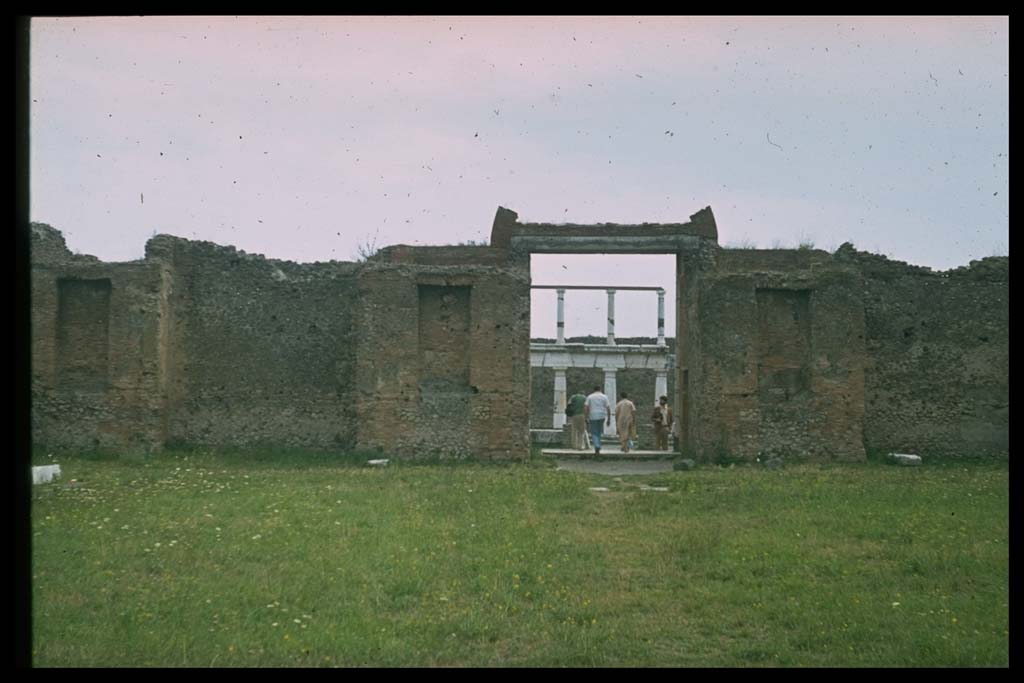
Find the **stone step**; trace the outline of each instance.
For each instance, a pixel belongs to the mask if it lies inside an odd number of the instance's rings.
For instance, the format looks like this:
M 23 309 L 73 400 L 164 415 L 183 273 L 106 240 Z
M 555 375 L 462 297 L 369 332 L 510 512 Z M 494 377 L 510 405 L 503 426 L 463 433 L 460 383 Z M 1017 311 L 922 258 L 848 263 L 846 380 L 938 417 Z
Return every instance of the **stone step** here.
M 623 453 L 618 446 L 612 447 L 606 446 L 601 448 L 601 455 L 595 455 L 593 449 L 581 450 L 558 448 L 542 449 L 541 454 L 548 457 L 589 459 L 600 458 L 611 458 L 623 460 L 634 459 L 668 459 L 679 457 L 681 453 L 674 451 L 644 450 L 632 450 L 627 453 Z
M 564 433 L 562 429 L 530 429 L 531 438 L 531 442 L 537 444 L 560 444 L 564 437 Z

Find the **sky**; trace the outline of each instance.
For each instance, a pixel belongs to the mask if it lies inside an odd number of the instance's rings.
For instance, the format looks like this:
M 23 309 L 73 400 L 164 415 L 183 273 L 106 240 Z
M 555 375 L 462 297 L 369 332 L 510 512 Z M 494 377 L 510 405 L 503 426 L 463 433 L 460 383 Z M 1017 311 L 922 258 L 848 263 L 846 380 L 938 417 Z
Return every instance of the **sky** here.
M 831 251 L 847 240 L 858 248 L 944 271 L 990 255 L 1008 255 L 1008 17 L 174 17 L 36 18 L 30 30 L 30 218 L 61 229 L 71 250 L 118 262 L 142 258 L 146 240 L 159 232 L 230 245 L 250 253 L 302 262 L 357 259 L 361 250 L 393 244 L 486 243 L 497 206 L 514 209 L 522 222 L 682 222 L 705 205 L 713 207 L 721 245 L 772 248 L 808 243 Z M 667 327 L 674 330 L 672 257 L 537 256 L 531 266 L 535 284 L 642 285 L 668 289 Z M 656 295 L 619 295 L 616 301 L 617 332 L 622 336 L 656 335 Z M 605 334 L 604 294 L 569 293 L 566 304 L 567 334 Z M 555 336 L 554 292 L 536 292 L 533 301 L 533 335 Z

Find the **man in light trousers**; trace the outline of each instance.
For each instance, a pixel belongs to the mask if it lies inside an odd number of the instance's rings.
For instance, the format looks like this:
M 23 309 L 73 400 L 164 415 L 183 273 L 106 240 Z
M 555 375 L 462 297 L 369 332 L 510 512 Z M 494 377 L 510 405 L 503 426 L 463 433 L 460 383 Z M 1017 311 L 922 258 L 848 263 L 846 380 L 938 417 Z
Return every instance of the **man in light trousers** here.
M 590 394 L 586 399 L 584 405 L 584 411 L 589 424 L 592 440 L 595 450 L 595 455 L 600 455 L 601 447 L 601 440 L 604 424 L 611 425 L 611 407 L 608 397 L 601 390 L 600 386 L 595 386 Z

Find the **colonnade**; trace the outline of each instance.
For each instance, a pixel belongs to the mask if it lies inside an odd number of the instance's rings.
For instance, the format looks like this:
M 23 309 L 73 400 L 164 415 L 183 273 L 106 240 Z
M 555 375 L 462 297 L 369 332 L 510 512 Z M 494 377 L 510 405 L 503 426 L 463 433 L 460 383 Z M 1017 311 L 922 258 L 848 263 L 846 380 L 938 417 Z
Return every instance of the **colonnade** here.
M 605 434 L 616 436 L 614 405 L 617 401 L 617 370 L 627 368 L 626 356 L 647 355 L 663 359 L 649 364 L 645 360 L 642 364 L 632 363 L 629 367 L 653 367 L 656 374 L 654 404 L 659 397 L 667 394 L 668 365 L 664 360 L 667 356 L 664 309 L 665 289 L 657 287 L 627 287 L 611 288 L 595 286 L 547 286 L 537 285 L 532 289 L 556 289 L 557 296 L 556 347 L 563 347 L 564 354 L 558 354 L 568 360 L 585 357 L 588 362 L 593 358 L 593 364 L 571 362 L 572 367 L 602 367 L 604 372 L 604 391 L 612 405 L 613 412 L 611 426 L 605 428 Z M 565 342 L 565 294 L 567 290 L 602 290 L 607 292 L 607 332 L 606 343 L 602 345 L 585 344 L 582 349 L 575 350 Z M 656 347 L 617 344 L 615 337 L 615 295 L 618 290 L 656 291 L 658 296 L 657 319 L 658 339 Z M 565 411 L 567 399 L 566 371 L 570 364 L 550 366 L 554 372 L 553 427 L 560 430 L 566 422 Z M 550 345 L 534 345 L 547 351 Z

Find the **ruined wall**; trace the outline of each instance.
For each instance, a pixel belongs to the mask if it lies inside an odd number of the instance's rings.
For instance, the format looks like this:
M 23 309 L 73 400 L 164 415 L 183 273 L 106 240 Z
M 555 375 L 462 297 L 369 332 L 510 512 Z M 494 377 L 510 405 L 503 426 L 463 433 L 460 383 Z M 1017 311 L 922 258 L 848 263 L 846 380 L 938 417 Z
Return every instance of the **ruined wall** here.
M 32 224 L 32 421 L 34 442 L 50 448 L 151 450 L 170 444 L 382 450 L 400 456 L 452 455 L 491 458 L 528 457 L 531 409 L 535 426 L 550 426 L 554 371 L 529 368 L 529 248 L 390 246 L 365 263 L 298 264 L 245 254 L 233 248 L 163 236 L 149 240 L 145 261 L 110 263 L 70 253 L 60 233 L 45 225 Z M 826 460 L 859 460 L 869 451 L 908 451 L 926 455 L 1008 455 L 1008 258 L 989 258 L 943 274 L 857 251 L 847 244 L 833 255 L 813 250 L 722 250 L 711 241 L 713 223 L 705 224 L 707 235 L 641 226 L 648 238 L 679 245 L 676 371 L 667 378 L 687 452 L 706 458 L 777 454 Z M 617 387 L 636 398 L 643 418 L 653 397 L 654 371 L 621 371 Z M 497 242 L 545 235 L 550 226 L 513 224 L 495 227 Z M 601 370 L 568 369 L 568 390 L 605 384 Z M 583 226 L 552 229 L 556 238 L 590 238 Z M 604 226 L 597 237 L 608 240 L 628 237 L 624 226 Z
M 701 426 L 704 415 L 705 402 L 700 397 L 699 392 L 704 385 L 703 342 L 701 327 L 702 310 L 700 293 L 705 273 L 713 271 L 716 267 L 717 256 L 723 252 L 716 245 L 704 244 L 696 251 L 677 254 L 676 263 L 677 294 L 676 339 L 675 388 L 674 399 L 670 396 L 676 419 L 676 433 L 680 447 L 690 456 L 699 455 Z
M 353 318 L 356 264 L 335 262 L 304 264 L 273 260 L 208 243 L 158 236 L 147 244 L 147 259 L 170 264 L 169 295 L 170 319 L 165 344 L 170 371 L 168 385 L 168 439 L 171 444 L 349 449 L 355 443 L 355 421 L 351 395 L 354 382 L 354 339 Z
M 689 342 L 698 347 L 687 359 L 689 402 L 692 407 L 687 445 L 703 457 L 735 457 L 750 460 L 769 453 L 828 460 L 858 460 L 864 458 L 862 429 L 864 389 L 864 321 L 859 274 L 854 269 L 833 264 L 825 252 L 765 252 L 746 250 L 718 253 L 714 269 L 704 270 L 687 285 L 685 317 Z
M 942 273 L 858 251 L 845 244 L 836 252 L 836 261 L 857 265 L 863 277 L 867 361 L 865 379 L 866 394 L 864 440 L 869 451 L 951 456 L 1008 455 L 1009 427 L 1009 257 L 988 258 Z
M 32 227 L 32 439 L 39 447 L 52 449 L 149 451 L 163 442 L 166 430 L 162 385 L 164 373 L 158 345 L 162 329 L 163 267 L 152 263 L 102 263 L 93 257 L 73 255 L 66 248 L 62 235 L 51 227 L 35 223 Z
M 386 250 L 358 273 L 359 300 L 356 407 L 359 421 L 358 446 L 411 457 L 422 457 L 436 454 L 488 458 L 526 458 L 529 453 L 529 272 L 525 264 L 508 264 L 507 252 L 486 247 L 412 250 L 405 247 Z M 469 252 L 475 265 L 463 265 Z
M 166 445 L 297 447 L 323 449 L 384 448 L 397 455 L 528 457 L 529 355 L 529 276 L 527 263 L 510 262 L 506 249 L 390 247 L 369 263 L 298 264 L 246 254 L 233 248 L 161 235 L 149 240 L 144 261 L 112 264 L 70 254 L 58 231 L 36 225 L 33 267 L 33 415 L 36 443 L 71 448 L 156 449 Z

